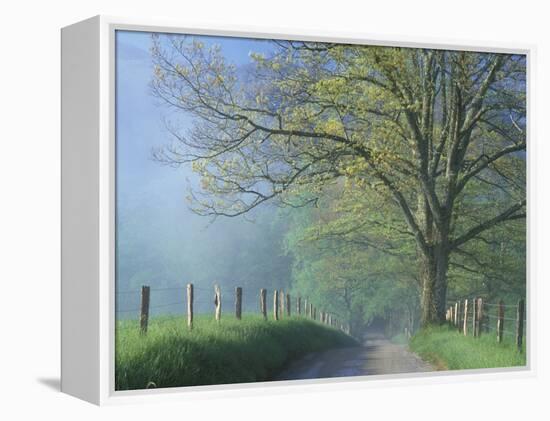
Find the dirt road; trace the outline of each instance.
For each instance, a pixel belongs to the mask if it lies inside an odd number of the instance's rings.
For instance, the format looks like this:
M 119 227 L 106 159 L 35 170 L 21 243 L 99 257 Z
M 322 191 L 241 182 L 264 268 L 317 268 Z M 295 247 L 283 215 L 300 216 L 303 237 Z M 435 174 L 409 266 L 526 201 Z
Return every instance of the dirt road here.
M 311 354 L 291 364 L 274 379 L 277 380 L 287 380 L 353 376 L 422 372 L 434 371 L 434 368 L 414 354 L 408 351 L 405 345 L 393 344 L 380 333 L 370 333 L 365 336 L 362 346 L 347 348 L 333 349 L 322 352 Z

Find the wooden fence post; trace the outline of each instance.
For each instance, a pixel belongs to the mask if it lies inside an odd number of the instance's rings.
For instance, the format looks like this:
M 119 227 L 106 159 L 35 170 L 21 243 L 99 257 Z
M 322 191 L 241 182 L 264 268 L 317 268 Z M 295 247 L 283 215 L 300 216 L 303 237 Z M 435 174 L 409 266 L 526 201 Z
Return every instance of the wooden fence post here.
M 279 320 L 279 292 L 276 290 L 274 290 L 273 301 L 273 316 L 274 320 Z
M 458 325 L 459 311 L 459 306 L 458 302 L 455 302 L 454 307 L 454 318 L 453 325 L 456 327 Z
M 460 302 L 459 303 L 459 314 L 460 320 L 458 328 L 459 331 L 463 333 L 464 315 L 464 301 Z
M 454 325 L 457 326 L 458 326 L 459 320 L 458 322 L 459 305 L 458 300 L 456 303 L 455 301 L 454 318 Z
M 504 304 L 502 300 L 501 299 L 498 306 L 497 319 L 497 343 L 501 343 L 503 338 L 504 324 Z
M 306 297 L 304 300 L 304 316 L 308 317 L 308 307 L 309 309 L 308 304 L 309 306 L 308 300 Z
M 477 321 L 477 298 L 474 298 L 472 301 L 472 336 L 475 338 L 477 335 L 476 327 Z
M 219 322 L 221 318 L 221 293 L 220 289 L 218 285 L 215 285 L 215 297 L 214 301 L 215 307 L 215 319 L 218 323 Z
M 193 284 L 188 282 L 187 287 L 187 325 L 190 330 L 194 329 L 193 328 L 193 307 L 194 293 Z
M 141 299 L 140 322 L 140 331 L 143 335 L 147 333 L 148 325 L 149 312 L 150 294 L 150 286 L 142 286 L 141 295 Z
M 481 332 L 483 325 L 483 298 L 479 297 L 477 300 L 477 317 L 476 330 L 476 334 L 478 337 L 481 336 Z
M 291 299 L 290 294 L 287 293 L 286 296 L 286 310 L 287 316 L 291 317 Z
M 522 299 L 518 300 L 517 308 L 516 333 L 516 343 L 518 351 L 522 352 L 523 334 L 523 323 L 525 308 L 524 300 Z
M 465 299 L 464 302 L 464 309 L 463 314 L 464 312 L 463 328 L 463 332 L 464 336 L 467 336 L 468 330 L 468 299 Z
M 283 290 L 280 290 L 279 293 L 280 294 L 279 299 L 279 316 L 282 318 L 284 316 L 285 306 L 285 295 Z
M 237 319 L 241 321 L 242 315 L 242 288 L 240 287 L 236 287 L 235 292 L 236 293 L 235 300 L 235 314 Z
M 267 320 L 267 315 L 266 296 L 266 289 L 262 289 L 264 288 L 260 289 L 260 309 L 261 313 L 263 316 L 264 320 Z
M 297 300 L 297 315 L 300 316 L 301 314 L 301 297 L 298 297 Z
M 313 309 L 313 319 L 316 320 L 317 313 L 317 309 L 315 306 Z
M 472 303 L 472 336 L 474 337 L 478 336 L 476 334 L 477 311 L 477 298 L 473 298 Z

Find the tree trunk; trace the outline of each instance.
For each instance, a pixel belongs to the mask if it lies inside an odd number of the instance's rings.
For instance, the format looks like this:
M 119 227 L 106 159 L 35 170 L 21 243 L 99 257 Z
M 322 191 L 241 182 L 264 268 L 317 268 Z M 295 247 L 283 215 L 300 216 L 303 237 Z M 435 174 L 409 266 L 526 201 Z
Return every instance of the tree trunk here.
M 419 271 L 422 289 L 421 300 L 421 323 L 423 327 L 430 324 L 442 324 L 445 320 L 445 309 L 447 289 L 447 276 L 449 252 L 445 246 L 438 244 L 430 247 L 427 255 L 423 253 L 419 253 Z
M 449 258 L 449 252 L 446 246 L 441 246 L 436 255 L 436 276 L 434 294 L 434 300 L 436 315 L 436 321 L 440 324 L 445 322 L 445 312 L 447 296 L 447 290 L 448 282 L 447 277 Z
M 435 284 L 435 267 L 433 253 L 431 249 L 430 249 L 428 254 L 420 252 L 418 257 L 419 271 L 419 275 L 421 282 L 421 322 L 422 326 L 433 323 L 435 318 L 434 294 Z
M 450 215 L 442 215 L 441 226 L 437 227 L 425 196 L 419 195 L 418 202 L 417 218 L 428 246 L 426 251 L 419 247 L 417 252 L 419 277 L 421 281 L 421 325 L 440 324 L 445 321 L 445 310 L 447 287 L 447 275 L 449 256 L 449 237 Z

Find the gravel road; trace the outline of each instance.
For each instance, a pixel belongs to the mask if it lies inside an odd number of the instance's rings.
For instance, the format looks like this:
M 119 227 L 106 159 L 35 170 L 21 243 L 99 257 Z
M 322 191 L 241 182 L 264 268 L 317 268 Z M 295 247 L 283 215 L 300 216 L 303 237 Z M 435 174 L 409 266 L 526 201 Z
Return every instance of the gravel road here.
M 310 354 L 303 358 L 291 364 L 274 379 L 278 380 L 312 379 L 319 378 L 372 375 L 435 371 L 433 367 L 408 350 L 406 346 L 392 343 L 380 333 L 371 333 L 365 335 L 362 346 L 327 350 L 322 352 Z

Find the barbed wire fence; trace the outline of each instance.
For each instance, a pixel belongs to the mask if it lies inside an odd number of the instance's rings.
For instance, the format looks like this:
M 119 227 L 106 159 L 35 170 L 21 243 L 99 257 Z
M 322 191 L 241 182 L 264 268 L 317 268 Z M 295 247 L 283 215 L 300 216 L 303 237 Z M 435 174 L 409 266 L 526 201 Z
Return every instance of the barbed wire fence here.
M 246 290 L 241 287 L 236 287 L 232 290 L 227 288 L 222 290 L 217 284 L 210 288 L 197 286 L 191 283 L 180 287 L 166 287 L 152 288 L 145 284 L 141 289 L 116 291 L 115 312 L 117 321 L 128 320 L 139 320 L 139 329 L 142 334 L 147 334 L 150 318 L 161 316 L 182 316 L 187 318 L 187 329 L 192 330 L 194 326 L 194 316 L 199 315 L 210 314 L 219 323 L 223 314 L 233 314 L 239 321 L 243 314 L 249 314 L 254 313 L 262 315 L 264 319 L 277 321 L 281 319 L 293 316 L 305 317 L 318 322 L 338 329 L 349 335 L 350 331 L 349 325 L 341 321 L 333 314 L 317 308 L 308 298 L 293 297 L 287 292 L 277 289 L 269 291 L 263 288 L 257 291 L 250 289 Z M 131 325 L 121 326 L 117 325 L 117 329 L 136 329 Z
M 474 337 L 479 337 L 483 334 L 494 334 L 498 343 L 502 343 L 505 336 L 511 337 L 514 341 L 518 351 L 522 352 L 527 329 L 527 323 L 525 309 L 525 300 L 521 299 L 515 304 L 506 304 L 502 301 L 491 303 L 486 302 L 479 297 L 456 300 L 448 300 L 446 315 L 446 321 L 466 336 L 470 335 Z

